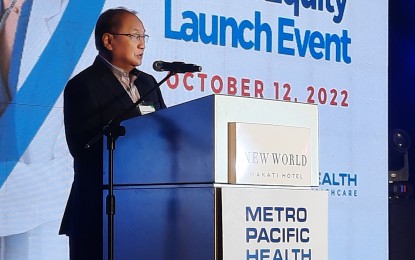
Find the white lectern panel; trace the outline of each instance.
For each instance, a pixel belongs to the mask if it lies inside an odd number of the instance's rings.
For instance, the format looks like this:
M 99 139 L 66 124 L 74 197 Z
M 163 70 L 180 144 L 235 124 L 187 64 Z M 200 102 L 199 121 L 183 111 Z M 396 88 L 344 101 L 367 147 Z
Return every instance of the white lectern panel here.
M 318 112 L 318 106 L 310 104 L 288 102 L 250 98 L 216 95 L 215 98 L 215 123 L 215 181 L 219 183 L 229 183 L 228 174 L 228 122 L 277 125 L 281 126 L 307 128 L 310 129 L 311 141 L 311 153 L 312 161 L 310 162 L 312 174 L 308 183 L 299 186 L 319 186 L 319 163 Z
M 222 187 L 222 228 L 223 250 L 223 259 L 282 259 L 286 260 L 297 259 L 307 259 L 328 260 L 328 197 L 326 191 L 275 189 L 277 188 L 243 187 L 234 187 Z

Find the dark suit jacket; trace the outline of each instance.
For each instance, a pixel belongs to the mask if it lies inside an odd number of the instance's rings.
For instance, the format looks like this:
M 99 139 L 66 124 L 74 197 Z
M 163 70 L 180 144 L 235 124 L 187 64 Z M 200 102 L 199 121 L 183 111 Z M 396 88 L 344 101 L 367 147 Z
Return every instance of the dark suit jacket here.
M 92 65 L 77 75 L 68 82 L 64 91 L 64 119 L 67 143 L 74 160 L 74 180 L 60 229 L 60 234 L 74 235 L 95 234 L 102 239 L 102 226 L 103 198 L 102 194 L 103 180 L 103 145 L 102 138 L 89 149 L 84 148 L 86 143 L 99 133 L 110 120 L 124 112 L 134 104 L 125 90 L 101 58 L 97 57 Z M 149 74 L 139 71 L 135 84 L 138 88 L 141 97 L 156 85 L 156 80 Z M 153 104 L 156 110 L 162 109 L 166 107 L 159 89 L 150 93 L 144 101 Z M 140 115 L 139 110 L 134 108 L 124 118 L 128 118 Z

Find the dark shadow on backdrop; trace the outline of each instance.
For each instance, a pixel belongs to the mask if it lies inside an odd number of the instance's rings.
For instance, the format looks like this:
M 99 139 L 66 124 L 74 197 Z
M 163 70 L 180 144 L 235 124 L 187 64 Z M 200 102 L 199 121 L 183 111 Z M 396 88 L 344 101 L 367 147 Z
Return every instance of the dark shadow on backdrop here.
M 415 199 L 412 192 L 415 182 L 415 113 L 415 1 L 399 0 L 391 0 L 389 3 L 389 110 L 389 130 L 390 134 L 394 129 L 403 129 L 408 133 L 412 140 L 412 144 L 408 151 L 409 161 L 409 178 L 408 185 L 409 193 L 407 198 L 393 199 L 389 199 L 389 260 L 411 260 L 415 259 L 415 248 L 414 244 L 415 234 Z M 392 165 L 397 163 L 392 155 L 389 164 Z

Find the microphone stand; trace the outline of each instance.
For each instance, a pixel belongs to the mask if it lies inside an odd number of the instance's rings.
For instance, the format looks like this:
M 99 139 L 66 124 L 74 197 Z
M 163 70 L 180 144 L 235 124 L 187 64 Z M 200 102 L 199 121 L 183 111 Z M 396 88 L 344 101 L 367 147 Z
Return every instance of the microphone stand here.
M 108 194 L 106 198 L 106 212 L 108 220 L 108 260 L 114 260 L 114 225 L 115 205 L 114 186 L 113 177 L 114 173 L 113 169 L 114 163 L 114 157 L 115 143 L 119 136 L 125 136 L 125 127 L 120 125 L 121 121 L 126 118 L 124 118 L 129 112 L 137 107 L 148 95 L 157 89 L 166 81 L 172 76 L 177 73 L 170 70 L 166 77 L 164 78 L 145 94 L 141 96 L 139 100 L 137 101 L 125 111 L 121 113 L 112 119 L 104 126 L 102 131 L 92 138 L 85 146 L 86 149 L 90 148 L 93 144 L 97 142 L 103 135 L 107 136 L 108 164 Z

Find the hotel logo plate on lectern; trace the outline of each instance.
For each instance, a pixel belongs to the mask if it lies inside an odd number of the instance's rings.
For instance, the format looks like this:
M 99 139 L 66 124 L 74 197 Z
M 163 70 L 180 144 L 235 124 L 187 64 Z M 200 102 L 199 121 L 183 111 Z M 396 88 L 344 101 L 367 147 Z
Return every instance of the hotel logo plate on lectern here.
M 228 158 L 229 168 L 229 182 L 236 184 L 254 184 L 296 186 L 310 186 L 312 171 L 311 173 L 312 166 L 311 132 L 310 128 L 247 123 L 240 123 L 230 122 L 228 126 L 229 134 Z

